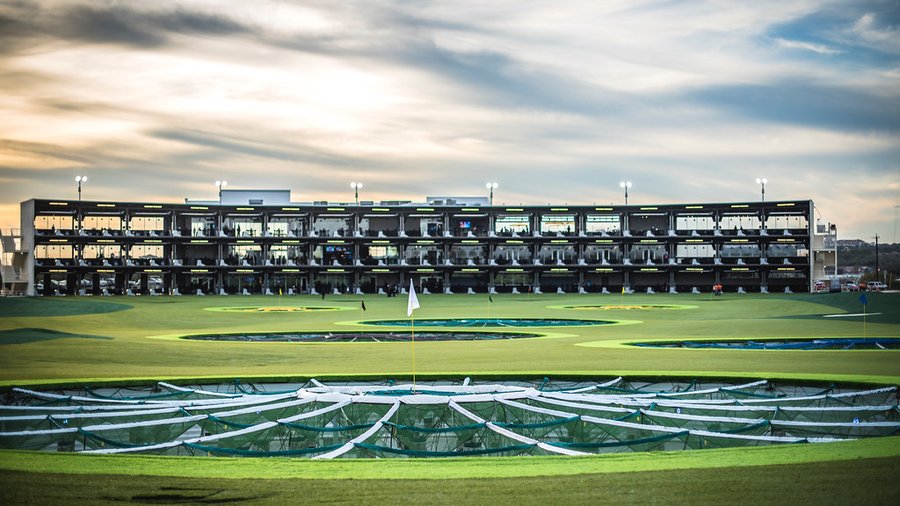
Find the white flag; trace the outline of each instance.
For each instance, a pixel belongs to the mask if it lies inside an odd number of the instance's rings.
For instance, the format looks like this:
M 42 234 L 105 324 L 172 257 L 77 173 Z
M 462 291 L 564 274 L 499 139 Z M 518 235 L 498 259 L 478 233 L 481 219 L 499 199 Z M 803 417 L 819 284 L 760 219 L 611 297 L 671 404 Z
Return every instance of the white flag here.
M 407 314 L 411 317 L 414 310 L 419 308 L 420 306 L 417 298 L 412 279 L 411 278 L 408 298 L 408 303 Z

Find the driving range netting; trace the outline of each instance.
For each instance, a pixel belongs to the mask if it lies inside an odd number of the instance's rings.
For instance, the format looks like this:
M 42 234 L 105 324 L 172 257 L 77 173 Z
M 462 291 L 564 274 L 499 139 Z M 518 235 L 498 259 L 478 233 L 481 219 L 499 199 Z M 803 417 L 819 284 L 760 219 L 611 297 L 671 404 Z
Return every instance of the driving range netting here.
M 253 384 L 240 382 L 186 387 L 160 382 L 146 388 L 86 388 L 76 391 L 40 391 L 22 388 L 7 389 L 0 410 L 0 444 L 1 448 L 112 454 L 334 458 L 419 457 L 580 454 L 814 443 L 900 434 L 897 386 L 875 388 L 774 384 L 764 380 L 735 384 L 707 381 L 672 381 L 652 382 L 617 378 L 606 381 L 472 381 L 468 379 L 459 381 L 397 382 L 321 382 L 313 379 L 303 384 Z

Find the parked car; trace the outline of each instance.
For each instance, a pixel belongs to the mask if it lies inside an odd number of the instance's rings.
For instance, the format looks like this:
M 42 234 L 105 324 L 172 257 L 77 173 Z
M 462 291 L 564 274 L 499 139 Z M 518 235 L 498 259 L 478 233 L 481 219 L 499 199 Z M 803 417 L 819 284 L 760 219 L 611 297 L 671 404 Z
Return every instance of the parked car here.
M 888 288 L 883 282 L 873 281 L 870 282 L 866 283 L 866 289 L 869 291 L 882 291 Z
M 847 282 L 845 285 L 847 291 L 854 292 L 856 292 L 860 290 L 860 286 L 858 284 L 851 282 Z

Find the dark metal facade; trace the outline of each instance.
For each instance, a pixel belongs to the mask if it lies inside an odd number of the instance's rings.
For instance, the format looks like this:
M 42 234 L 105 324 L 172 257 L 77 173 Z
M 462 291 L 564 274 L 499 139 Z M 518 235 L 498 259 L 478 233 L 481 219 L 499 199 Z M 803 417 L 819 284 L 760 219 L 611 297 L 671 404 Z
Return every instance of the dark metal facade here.
M 22 203 L 23 242 L 30 251 L 31 289 L 34 294 L 159 294 L 280 293 L 389 292 L 414 280 L 419 288 L 431 292 L 622 292 L 709 291 L 714 284 L 721 284 L 725 291 L 811 291 L 813 201 L 711 203 L 641 206 L 518 206 L 468 207 L 415 204 L 381 205 L 296 204 L 272 206 L 239 206 L 50 200 L 36 199 Z

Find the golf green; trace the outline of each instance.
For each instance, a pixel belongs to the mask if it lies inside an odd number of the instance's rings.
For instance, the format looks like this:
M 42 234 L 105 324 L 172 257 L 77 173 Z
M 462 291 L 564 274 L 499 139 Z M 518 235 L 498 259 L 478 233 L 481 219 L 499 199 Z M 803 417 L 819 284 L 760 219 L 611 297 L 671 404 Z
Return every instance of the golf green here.
M 900 364 L 895 351 L 659 349 L 624 346 L 616 343 L 644 341 L 747 340 L 835 337 L 900 336 L 900 294 L 871 293 L 865 318 L 829 318 L 825 315 L 864 312 L 855 294 L 733 295 L 715 298 L 704 295 L 560 295 L 422 296 L 414 319 L 531 318 L 567 319 L 575 312 L 557 306 L 601 305 L 624 306 L 596 311 L 599 318 L 632 324 L 551 328 L 553 338 L 436 342 L 399 342 L 345 343 L 262 343 L 206 342 L 158 337 L 210 334 L 347 331 L 365 328 L 359 321 L 406 319 L 406 299 L 371 296 L 285 297 L 276 305 L 271 297 L 211 297 L 159 297 L 35 299 L 0 299 L 0 385 L 145 384 L 147 380 L 255 379 L 405 379 L 414 373 L 423 378 L 460 378 L 610 377 L 753 378 L 888 384 L 900 384 Z M 741 479 L 796 499 L 791 487 L 800 482 L 808 490 L 801 503 L 830 502 L 851 488 L 852 474 L 830 480 L 813 474 L 826 462 L 854 463 L 859 475 L 896 475 L 900 465 L 900 438 L 895 437 L 870 441 L 742 450 L 703 450 L 676 455 L 654 453 L 638 456 L 546 457 L 534 457 L 508 468 L 483 459 L 456 466 L 446 460 L 391 463 L 387 476 L 371 467 L 381 462 L 308 462 L 302 468 L 286 461 L 284 474 L 272 475 L 254 459 L 228 461 L 226 474 L 234 478 L 299 478 L 308 472 L 337 487 L 347 477 L 389 478 L 378 486 L 397 497 L 419 493 L 409 478 L 427 480 L 427 496 L 464 498 L 454 480 L 442 480 L 453 468 L 465 467 L 469 477 L 506 477 L 493 484 L 503 495 L 493 503 L 547 503 L 560 499 L 559 493 L 588 498 L 597 489 L 594 480 L 576 479 L 560 490 L 550 475 L 595 476 L 597 466 L 629 469 L 628 476 L 639 475 L 643 496 L 667 503 L 691 493 L 714 503 L 742 502 L 726 489 L 697 491 L 685 479 L 697 458 L 724 476 L 739 468 Z M 156 488 L 167 486 L 165 476 L 195 477 L 202 487 L 216 487 L 217 472 L 209 465 L 220 460 L 196 460 L 96 457 L 3 452 L 0 467 L 32 473 L 35 487 L 74 473 L 89 472 L 98 483 L 110 483 L 106 477 L 144 474 Z M 53 496 L 30 486 L 19 474 L 3 474 L 4 497 L 36 502 Z M 226 307 L 326 306 L 347 308 L 343 311 L 204 312 L 211 305 Z M 860 490 L 859 501 L 889 503 L 900 494 L 896 479 Z M 613 473 L 601 479 L 613 491 L 632 483 L 627 476 Z M 272 491 L 270 485 L 229 480 L 228 489 Z M 624 309 L 659 304 L 697 307 L 688 311 Z M 778 465 L 788 466 L 780 473 L 797 480 L 773 480 L 772 474 Z M 98 490 L 83 497 L 82 502 L 98 502 L 105 492 Z M 641 466 L 652 462 L 656 472 Z M 582 346 L 606 342 L 610 346 Z M 579 310 L 579 318 L 592 312 Z

